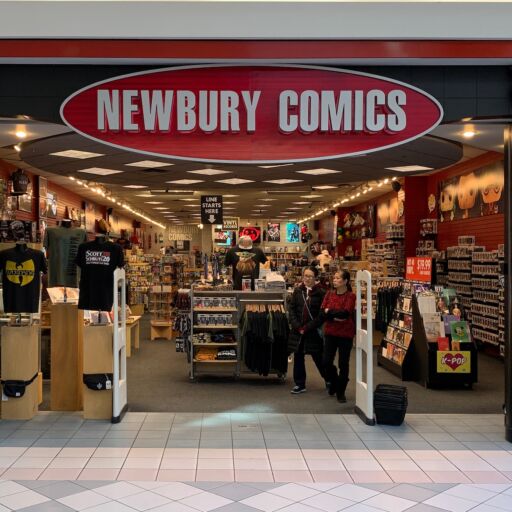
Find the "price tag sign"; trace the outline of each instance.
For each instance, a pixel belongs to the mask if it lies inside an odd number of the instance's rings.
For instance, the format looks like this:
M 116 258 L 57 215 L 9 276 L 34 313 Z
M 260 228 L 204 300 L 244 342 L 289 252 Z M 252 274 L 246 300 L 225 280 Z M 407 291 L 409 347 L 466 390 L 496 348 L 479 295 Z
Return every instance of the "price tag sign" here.
M 408 257 L 406 261 L 406 280 L 426 282 L 430 283 L 432 279 L 432 258 L 426 257 Z
M 210 225 L 215 224 L 223 224 L 223 207 L 222 196 L 218 195 L 207 195 L 205 196 L 201 196 L 201 223 Z

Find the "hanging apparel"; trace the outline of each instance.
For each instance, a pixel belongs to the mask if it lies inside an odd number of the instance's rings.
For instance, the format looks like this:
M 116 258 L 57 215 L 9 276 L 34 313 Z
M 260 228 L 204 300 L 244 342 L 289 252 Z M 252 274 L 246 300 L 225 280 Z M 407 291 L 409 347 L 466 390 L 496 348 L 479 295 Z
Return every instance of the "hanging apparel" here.
M 7 313 L 36 313 L 39 309 L 40 283 L 40 273 L 47 273 L 47 267 L 46 261 L 43 252 L 20 246 L 6 250 L 0 252 L 0 269 L 2 273 L 3 293 L 4 311 Z
M 120 246 L 110 242 L 96 240 L 79 245 L 76 263 L 81 269 L 78 309 L 101 311 L 111 311 L 113 303 L 113 287 L 114 279 L 113 277 L 115 269 L 124 265 L 124 259 L 123 252 Z
M 247 278 L 251 279 L 251 289 L 254 290 L 254 279 L 259 278 L 260 264 L 266 263 L 267 258 L 261 249 L 257 248 L 245 249 L 239 247 L 235 247 L 228 250 L 225 257 L 225 266 L 232 266 L 233 286 L 235 290 L 242 290 L 242 279 Z
M 46 229 L 43 246 L 47 249 L 49 257 L 49 267 L 48 286 L 53 287 L 62 286 L 76 288 L 78 287 L 78 276 L 77 267 L 74 262 L 78 252 L 78 247 L 87 240 L 87 235 L 85 230 L 80 228 L 64 227 L 51 227 Z
M 377 292 L 377 299 L 375 319 L 375 329 L 380 331 L 385 334 L 387 330 L 387 327 L 390 321 L 399 296 L 402 290 L 401 286 L 396 286 L 392 287 L 380 287 Z

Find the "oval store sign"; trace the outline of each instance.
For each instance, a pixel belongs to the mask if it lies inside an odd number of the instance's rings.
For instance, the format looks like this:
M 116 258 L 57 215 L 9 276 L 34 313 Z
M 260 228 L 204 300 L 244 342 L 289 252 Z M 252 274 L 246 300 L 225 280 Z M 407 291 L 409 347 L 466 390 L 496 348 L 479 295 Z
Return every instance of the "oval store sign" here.
M 67 125 L 84 136 L 109 145 L 140 153 L 186 160 L 240 163 L 274 163 L 330 159 L 378 151 L 411 141 L 429 132 L 439 124 L 443 114 L 442 107 L 432 96 L 414 87 L 394 80 L 359 72 L 319 67 L 291 66 L 219 66 L 177 67 L 124 75 L 90 85 L 67 98 L 61 107 L 61 116 Z

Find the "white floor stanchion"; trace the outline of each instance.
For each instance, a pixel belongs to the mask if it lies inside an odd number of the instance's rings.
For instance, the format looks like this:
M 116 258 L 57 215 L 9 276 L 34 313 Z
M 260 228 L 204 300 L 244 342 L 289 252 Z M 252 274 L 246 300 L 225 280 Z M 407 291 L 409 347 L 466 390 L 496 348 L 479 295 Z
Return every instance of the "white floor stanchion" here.
M 127 379 L 126 356 L 126 281 L 124 269 L 116 269 L 114 273 L 114 300 L 113 309 L 114 313 L 113 328 L 113 401 L 112 423 L 116 423 L 120 422 L 128 407 L 127 400 Z
M 366 424 L 371 425 L 375 425 L 373 405 L 373 329 L 372 284 L 371 273 L 366 270 L 359 270 L 356 275 L 357 298 L 356 307 L 356 400 L 355 411 Z M 362 287 L 366 287 L 367 307 L 366 318 L 367 316 L 366 329 L 362 329 Z M 365 368 L 363 368 L 363 356 L 365 356 Z

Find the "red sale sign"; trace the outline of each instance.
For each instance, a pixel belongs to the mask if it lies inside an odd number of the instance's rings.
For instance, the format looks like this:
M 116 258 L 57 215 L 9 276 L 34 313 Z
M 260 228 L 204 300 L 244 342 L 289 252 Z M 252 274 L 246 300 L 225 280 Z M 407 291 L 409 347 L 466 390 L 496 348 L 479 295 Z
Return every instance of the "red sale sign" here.
M 322 160 L 370 153 L 409 142 L 429 132 L 441 122 L 443 111 L 438 101 L 422 90 L 398 81 L 361 72 L 321 67 L 269 65 L 255 66 L 210 65 L 167 68 L 124 75 L 93 84 L 76 92 L 65 100 L 61 107 L 61 117 L 70 128 L 84 136 L 111 146 L 150 155 L 197 161 L 243 163 L 271 163 Z
M 406 279 L 408 280 L 426 282 L 430 283 L 432 280 L 432 258 L 426 257 L 408 257 L 406 260 Z

